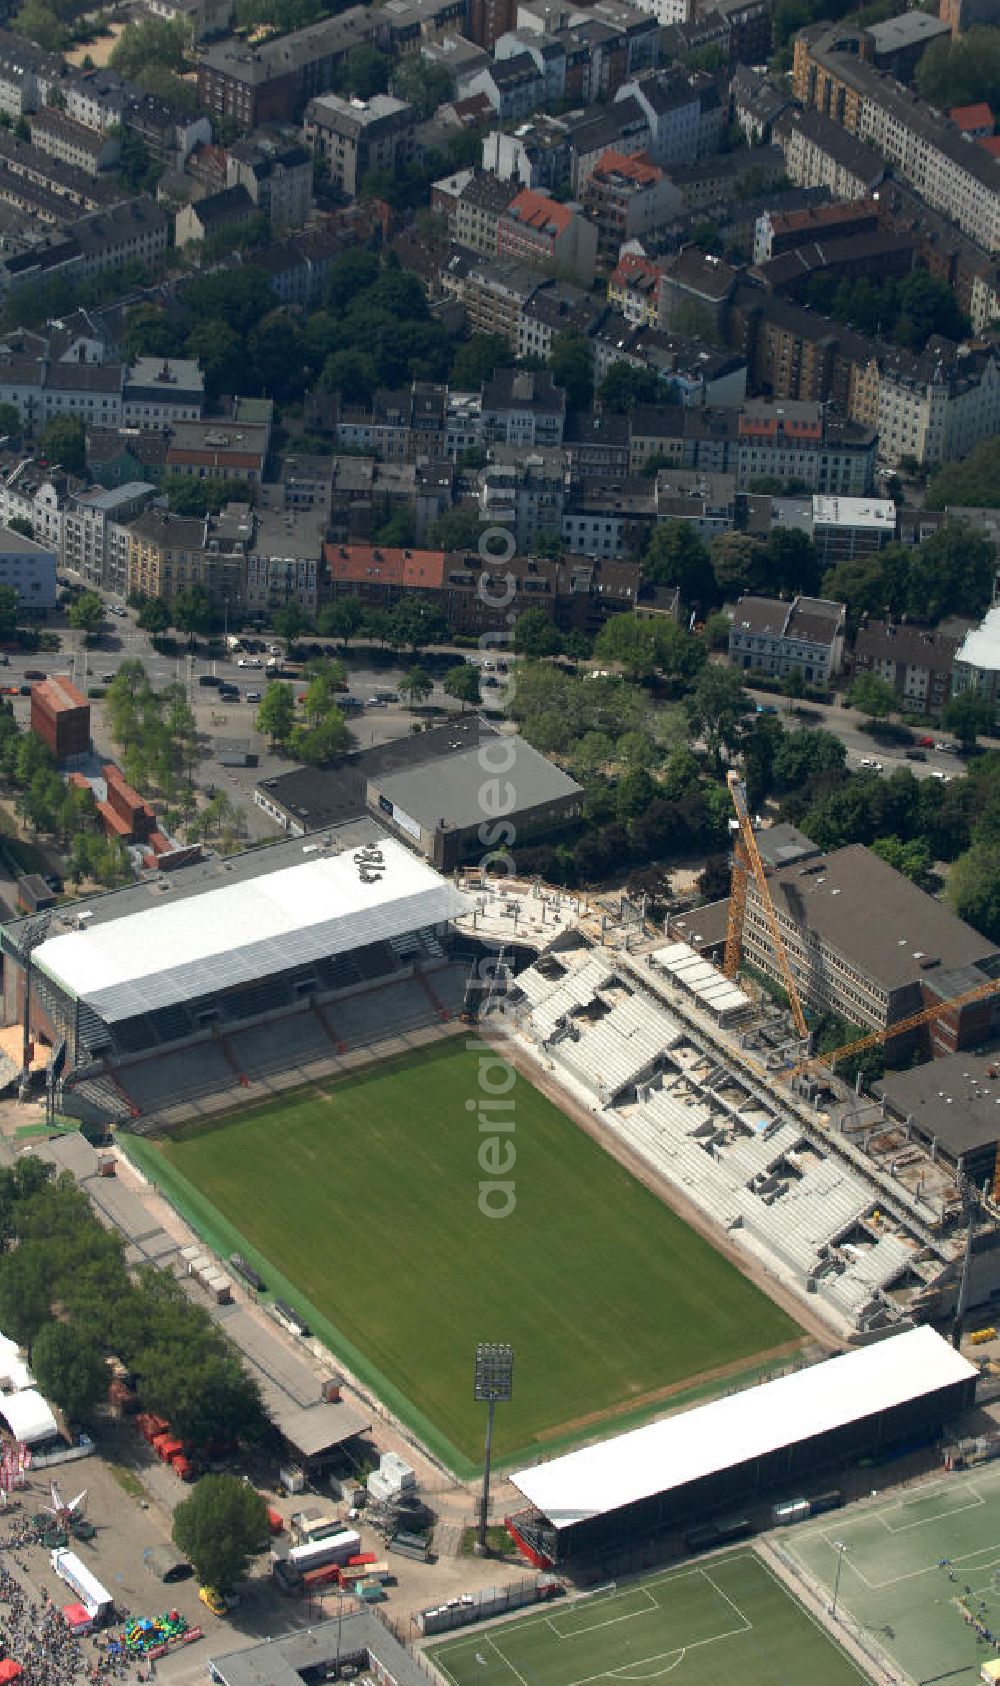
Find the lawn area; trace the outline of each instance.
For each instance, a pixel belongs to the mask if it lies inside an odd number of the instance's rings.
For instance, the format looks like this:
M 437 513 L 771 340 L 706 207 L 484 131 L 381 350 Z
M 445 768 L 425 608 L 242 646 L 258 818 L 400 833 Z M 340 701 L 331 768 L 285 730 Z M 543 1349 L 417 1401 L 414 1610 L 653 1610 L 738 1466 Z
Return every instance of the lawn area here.
M 552 1603 L 526 1617 L 432 1647 L 430 1656 L 452 1686 L 592 1686 L 654 1681 L 669 1674 L 672 1686 L 854 1686 L 868 1679 L 752 1552 L 742 1551 L 658 1574 L 570 1603 Z
M 825 1588 L 831 1588 L 840 1561 L 839 1609 L 872 1636 L 879 1647 L 913 1682 L 948 1681 L 949 1686 L 970 1686 L 978 1680 L 981 1663 L 1000 1655 L 1000 1466 L 993 1462 L 904 1490 L 899 1497 L 888 1497 L 789 1531 L 782 1548 Z M 970 1615 L 989 1638 L 978 1635 Z
M 509 1340 L 515 1348 L 514 1399 L 497 1412 L 496 1456 L 505 1463 L 593 1434 L 605 1419 L 616 1428 L 661 1409 L 664 1392 L 719 1366 L 755 1360 L 801 1337 L 792 1320 L 521 1077 L 506 1099 L 513 1102 L 516 1206 L 509 1216 L 493 1219 L 480 1211 L 479 1055 L 454 1041 L 159 1139 L 124 1144 L 220 1253 L 239 1249 L 258 1264 L 270 1290 L 309 1307 L 318 1332 L 461 1473 L 471 1473 L 480 1452 L 485 1412 L 472 1398 L 473 1353 L 479 1340 Z

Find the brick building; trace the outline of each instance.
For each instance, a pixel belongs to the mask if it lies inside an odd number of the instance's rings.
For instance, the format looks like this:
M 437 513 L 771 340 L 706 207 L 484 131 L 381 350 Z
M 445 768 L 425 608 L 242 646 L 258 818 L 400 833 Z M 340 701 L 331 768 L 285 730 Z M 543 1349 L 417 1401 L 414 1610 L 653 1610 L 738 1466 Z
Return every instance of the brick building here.
M 30 705 L 30 729 L 49 748 L 59 764 L 87 754 L 90 748 L 90 706 L 86 699 L 65 676 L 56 676 L 32 686 Z

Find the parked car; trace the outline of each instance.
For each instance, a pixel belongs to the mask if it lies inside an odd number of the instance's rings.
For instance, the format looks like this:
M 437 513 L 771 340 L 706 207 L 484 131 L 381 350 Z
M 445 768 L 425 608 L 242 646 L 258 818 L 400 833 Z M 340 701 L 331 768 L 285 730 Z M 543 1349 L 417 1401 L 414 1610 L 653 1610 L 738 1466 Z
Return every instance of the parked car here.
M 880 774 L 883 770 L 883 764 L 877 760 L 870 758 L 863 758 L 860 763 L 862 769 L 874 770 Z
M 917 741 L 918 746 L 922 748 L 934 748 L 934 740 L 931 736 L 925 735 L 918 738 Z
M 101 675 L 101 680 L 102 684 L 109 684 L 113 682 L 116 676 L 114 672 L 109 671 Z
M 24 679 L 31 681 L 44 681 L 47 677 L 47 673 L 41 670 L 25 670 Z
M 220 688 L 223 682 L 218 675 L 207 673 L 199 676 L 198 684 L 204 687 Z
M 926 762 L 927 758 L 926 754 L 923 750 L 917 749 L 911 749 L 904 752 L 906 759 L 919 762 Z
M 258 690 L 250 689 L 245 692 L 245 701 L 249 703 L 258 703 L 262 701 L 262 693 Z
M 18 689 L 20 695 L 30 697 L 32 690 L 32 686 L 28 684 L 23 684 Z
M 937 781 L 944 783 L 950 782 L 952 776 L 940 770 L 933 769 L 930 776 Z
M 937 742 L 934 747 L 938 752 L 955 755 L 958 755 L 958 747 L 953 743 L 942 740 Z

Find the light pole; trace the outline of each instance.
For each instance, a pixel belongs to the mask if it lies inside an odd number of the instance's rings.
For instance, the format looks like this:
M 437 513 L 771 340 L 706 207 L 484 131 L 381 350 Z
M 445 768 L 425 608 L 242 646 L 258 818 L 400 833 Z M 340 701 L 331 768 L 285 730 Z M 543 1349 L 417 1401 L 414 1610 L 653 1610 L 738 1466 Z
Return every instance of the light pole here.
M 832 1620 L 837 1621 L 837 1608 L 840 1580 L 844 1558 L 848 1548 L 845 1542 L 836 1539 L 833 1543 L 838 1555 L 833 1592 L 833 1599 L 831 1609 Z
M 477 1555 L 484 1556 L 488 1554 L 487 1531 L 489 1504 L 489 1489 L 495 1405 L 497 1401 L 509 1401 L 512 1396 L 513 1351 L 509 1344 L 478 1344 L 476 1351 L 474 1396 L 477 1402 L 487 1402 L 488 1410 L 480 1516 L 476 1550 Z

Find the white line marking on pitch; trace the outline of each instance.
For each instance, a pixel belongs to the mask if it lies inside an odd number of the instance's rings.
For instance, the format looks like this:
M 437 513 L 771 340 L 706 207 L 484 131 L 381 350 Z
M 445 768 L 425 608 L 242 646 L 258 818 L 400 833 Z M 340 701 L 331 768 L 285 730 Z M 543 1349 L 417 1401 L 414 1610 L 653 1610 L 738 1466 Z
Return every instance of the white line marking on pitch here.
M 557 1639 L 561 1641 L 569 1641 L 583 1635 L 645 1615 L 661 1608 L 644 1586 L 631 1589 L 633 1593 L 640 1591 L 647 1601 L 646 1607 L 609 1617 L 606 1621 L 591 1623 L 586 1626 L 575 1627 L 571 1632 L 563 1633 L 555 1626 L 556 1616 L 549 1615 L 544 1619 Z M 568 1609 L 564 1615 L 570 1616 L 572 1612 Z
M 493 1650 L 498 1657 L 515 1676 L 522 1686 L 529 1686 L 525 1679 L 516 1668 L 496 1645 L 488 1633 L 484 1633 L 483 1637 Z

